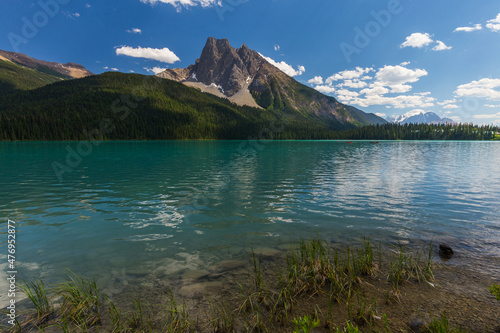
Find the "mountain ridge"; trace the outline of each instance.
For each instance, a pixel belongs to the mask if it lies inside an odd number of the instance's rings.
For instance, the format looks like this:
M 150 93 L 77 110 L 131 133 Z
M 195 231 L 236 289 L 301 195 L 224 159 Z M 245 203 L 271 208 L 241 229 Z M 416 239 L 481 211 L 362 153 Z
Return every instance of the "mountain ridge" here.
M 16 64 L 39 71 L 40 72 L 44 73 L 65 79 L 81 78 L 87 76 L 93 75 L 93 73 L 89 71 L 84 67 L 82 65 L 70 62 L 65 64 L 54 62 L 50 62 L 33 58 L 24 54 L 0 50 L 0 60 L 9 61 Z
M 456 124 L 456 122 L 449 118 L 442 118 L 434 112 L 428 111 L 418 110 L 414 110 L 406 113 L 402 115 L 396 115 L 387 117 L 386 120 L 391 123 L 408 124 Z
M 366 113 L 356 108 L 342 104 L 332 97 L 324 95 L 311 88 L 300 83 L 280 70 L 265 59 L 257 52 L 248 48 L 246 44 L 237 49 L 233 48 L 227 39 L 217 39 L 209 37 L 198 59 L 191 65 L 185 68 L 167 69 L 156 76 L 184 83 L 210 93 L 225 97 L 239 105 L 247 105 L 269 110 L 278 110 L 283 112 L 296 111 L 307 117 L 318 118 L 330 125 L 332 129 L 340 129 L 373 124 L 385 124 L 385 120 L 375 115 Z M 243 97 L 240 101 L 234 96 Z

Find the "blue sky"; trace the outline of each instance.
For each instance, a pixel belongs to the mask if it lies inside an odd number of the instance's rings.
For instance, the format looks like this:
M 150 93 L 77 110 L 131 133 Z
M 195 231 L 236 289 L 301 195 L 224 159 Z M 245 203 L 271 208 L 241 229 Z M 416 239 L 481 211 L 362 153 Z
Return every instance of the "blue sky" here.
M 431 111 L 458 121 L 500 125 L 500 2 L 489 0 L 463 1 L 393 0 L 386 1 L 362 0 L 313 0 L 309 1 L 283 0 L 52 0 L 30 1 L 7 0 L 0 5 L 0 49 L 20 52 L 42 60 L 79 63 L 95 73 L 113 70 L 149 74 L 160 68 L 186 67 L 198 58 L 208 36 L 227 38 L 235 48 L 245 43 L 251 48 L 272 59 L 297 80 L 368 112 L 395 115 L 417 110 Z

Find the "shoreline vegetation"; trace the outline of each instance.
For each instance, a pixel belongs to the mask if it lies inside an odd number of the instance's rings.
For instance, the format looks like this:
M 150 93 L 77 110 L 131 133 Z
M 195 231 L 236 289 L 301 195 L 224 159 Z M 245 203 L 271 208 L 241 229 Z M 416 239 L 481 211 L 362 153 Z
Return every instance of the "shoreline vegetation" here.
M 222 132 L 218 134 L 201 132 L 196 134 L 191 133 L 186 135 L 176 132 L 170 132 L 165 129 L 157 131 L 146 131 L 147 126 L 142 126 L 142 131 L 132 131 L 106 134 L 102 131 L 96 130 L 91 136 L 87 130 L 61 132 L 65 126 L 50 127 L 49 125 L 39 128 L 40 122 L 35 119 L 24 119 L 20 122 L 15 119 L 0 113 L 0 141 L 79 141 L 84 140 L 107 141 L 134 140 L 134 141 L 155 140 L 281 140 L 406 140 L 414 141 L 423 140 L 442 140 L 493 141 L 500 140 L 500 128 L 488 125 L 460 124 L 396 124 L 370 125 L 344 130 L 326 130 L 326 129 L 310 131 L 296 127 L 286 128 L 282 131 L 274 133 L 263 124 L 254 124 L 252 131 L 233 132 L 229 134 Z M 266 132 L 264 136 L 256 134 Z M 30 124 L 23 124 L 26 120 Z
M 382 242 L 376 243 L 366 238 L 359 244 L 335 249 L 319 237 L 293 243 L 284 255 L 265 256 L 253 249 L 243 272 L 229 269 L 217 277 L 223 281 L 206 283 L 220 286 L 211 291 L 202 288 L 201 296 L 184 299 L 168 288 L 158 288 L 153 291 L 154 297 L 128 296 L 128 302 L 113 300 L 102 293 L 94 280 L 81 278 L 69 270 L 66 281 L 55 286 L 46 286 L 42 280 L 24 283 L 21 288 L 32 304 L 23 311 L 17 324 L 12 328 L 2 327 L 7 332 L 318 332 L 498 332 L 500 328 L 500 287 L 489 278 L 479 277 L 478 273 L 439 263 L 434 258 L 436 250 L 432 243 L 426 247 L 411 250 L 401 243 L 382 248 Z

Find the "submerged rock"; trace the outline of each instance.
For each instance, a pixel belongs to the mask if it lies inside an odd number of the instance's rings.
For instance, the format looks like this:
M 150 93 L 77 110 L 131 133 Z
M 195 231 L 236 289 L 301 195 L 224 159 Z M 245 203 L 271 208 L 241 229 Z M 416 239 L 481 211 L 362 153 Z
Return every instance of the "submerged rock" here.
M 423 319 L 421 318 L 415 317 L 410 320 L 410 327 L 411 331 L 415 333 L 419 333 L 424 332 L 425 328 L 425 323 Z
M 454 252 L 452 248 L 445 243 L 444 242 L 439 245 L 439 254 L 442 260 L 449 260 L 453 256 Z

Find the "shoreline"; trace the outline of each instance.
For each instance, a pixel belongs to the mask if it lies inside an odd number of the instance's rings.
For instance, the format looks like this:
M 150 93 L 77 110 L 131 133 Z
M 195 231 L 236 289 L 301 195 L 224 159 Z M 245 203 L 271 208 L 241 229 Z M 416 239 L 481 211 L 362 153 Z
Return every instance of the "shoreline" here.
M 493 332 L 500 327 L 500 303 L 489 293 L 488 287 L 495 282 L 493 277 L 463 265 L 453 265 L 454 257 L 448 262 L 438 262 L 436 249 L 432 249 L 432 275 L 425 277 L 424 268 L 429 262 L 424 252 L 429 249 L 415 250 L 415 246 L 400 250 L 369 242 L 370 251 L 364 243 L 335 248 L 324 242 L 312 239 L 302 244 L 295 243 L 292 250 L 285 252 L 256 249 L 245 261 L 230 260 L 216 264 L 211 271 L 185 271 L 177 281 L 159 280 L 136 286 L 132 286 L 118 297 L 110 297 L 125 319 L 137 311 L 137 299 L 143 309 L 141 324 L 162 322 L 166 318 L 154 317 L 153 313 L 169 313 L 164 311 L 175 302 L 178 314 L 183 308 L 189 318 L 189 330 L 173 330 L 173 332 L 229 332 L 228 325 L 236 332 L 242 332 L 255 325 L 252 331 L 289 332 L 293 329 L 293 320 L 309 316 L 319 319 L 320 325 L 313 332 L 335 332 L 335 328 L 343 329 L 348 321 L 358 326 L 361 332 L 389 332 L 411 331 L 411 327 L 429 325 L 435 318 L 439 319 L 444 314 L 452 326 L 472 332 Z M 307 280 L 304 285 L 318 285 L 314 288 L 290 294 L 288 307 L 277 297 L 284 289 L 280 281 L 289 280 L 287 288 L 293 290 L 289 275 L 282 272 L 290 272 L 290 257 L 313 256 L 318 262 L 307 268 L 307 259 L 294 267 L 316 270 L 320 261 L 331 264 L 336 261 L 334 253 L 339 253 L 338 260 L 353 263 L 342 267 L 336 274 L 352 269 L 349 265 L 365 265 L 365 271 L 360 270 L 342 283 L 352 284 L 348 292 L 344 290 L 331 302 L 331 278 L 318 271 L 314 272 L 317 280 Z M 415 272 L 402 279 L 395 288 L 394 277 L 390 278 L 395 264 L 402 252 L 408 262 L 408 269 Z M 106 327 L 112 324 L 104 302 L 100 327 L 90 325 L 89 331 L 109 331 Z M 286 315 L 275 321 L 278 312 L 271 315 L 276 307 L 285 308 Z M 318 255 L 322 246 L 329 252 L 328 256 Z M 146 327 L 131 330 L 139 332 Z M 215 321 L 220 327 L 214 328 Z M 45 328 L 50 333 L 53 328 Z M 318 284 L 323 279 L 324 284 Z

